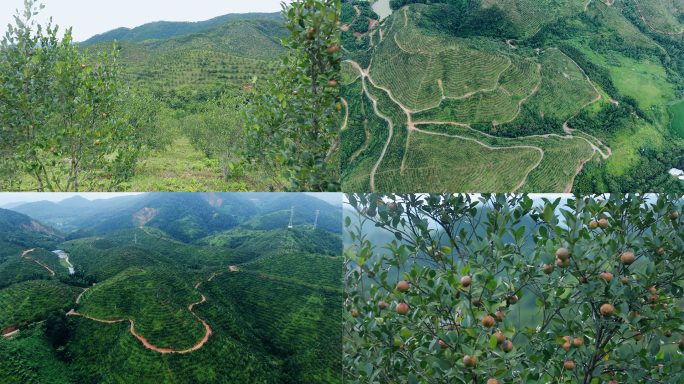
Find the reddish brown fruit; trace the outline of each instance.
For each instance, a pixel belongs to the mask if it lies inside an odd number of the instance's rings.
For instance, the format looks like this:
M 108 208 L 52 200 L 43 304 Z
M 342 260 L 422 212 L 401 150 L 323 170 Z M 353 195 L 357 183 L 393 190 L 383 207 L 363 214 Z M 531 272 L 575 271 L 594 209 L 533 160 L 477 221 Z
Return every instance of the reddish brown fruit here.
M 332 46 L 328 47 L 327 51 L 331 53 L 333 53 L 339 51 L 339 46 L 335 45 L 330 45 Z
M 404 303 L 399 303 L 396 307 L 396 312 L 401 315 L 405 315 L 408 311 L 408 305 Z
M 598 226 L 598 222 L 593 220 L 591 221 L 590 221 L 588 225 L 589 229 L 593 229 L 592 230 L 597 228 Z
M 659 248 L 657 252 L 660 256 L 661 255 L 664 253 L 664 249 L 663 248 Z
M 498 331 L 493 334 L 495 335 L 497 342 L 497 344 L 502 344 L 506 339 L 504 334 Z
M 561 248 L 557 250 L 556 255 L 560 260 L 566 260 L 569 256 L 570 255 L 569 251 L 565 248 Z
M 586 275 L 584 275 L 579 277 L 579 282 L 583 284 L 587 283 L 588 280 Z
M 109 173 L 107 178 L 110 179 L 111 179 L 112 175 L 112 173 Z
M 610 380 L 608 384 L 617 384 L 619 383 L 615 380 Z
M 493 317 L 489 315 L 485 316 L 484 316 L 481 322 L 484 327 L 490 328 L 494 325 L 495 321 Z
M 495 379 L 489 379 L 487 382 L 487 384 L 499 384 L 499 382 Z
M 102 113 L 102 117 L 105 118 L 107 117 L 107 114 L 106 113 Z
M 562 268 L 567 268 L 571 263 L 570 259 L 563 260 L 559 259 L 557 259 L 557 265 Z
M 625 277 L 622 277 L 621 280 L 622 283 L 625 284 L 629 284 L 629 278 Z
M 469 276 L 463 276 L 461 279 L 461 283 L 462 287 L 466 288 L 470 286 L 472 282 L 472 278 Z
M 401 292 L 407 292 L 409 289 L 409 283 L 406 281 L 400 281 L 397 285 L 397 290 Z
M 508 303 L 511 304 L 516 304 L 518 302 L 518 298 L 517 295 L 513 295 L 508 298 Z
M 355 309 L 351 311 L 351 313 L 352 317 L 356 317 L 354 318 L 358 317 L 358 310 Z
M 386 309 L 387 305 L 385 301 L 379 301 L 377 304 L 378 308 L 383 310 Z
M 501 344 L 502 351 L 503 350 L 508 353 L 509 352 L 513 350 L 513 344 L 511 341 L 507 340 Z
M 600 228 L 604 229 L 608 228 L 609 224 L 607 219 L 603 218 L 599 220 L 598 225 Z
M 477 362 L 476 357 L 473 356 L 465 355 L 463 359 L 463 364 L 467 367 L 473 367 L 475 366 Z
M 605 316 L 613 316 L 614 312 L 614 307 L 610 304 L 606 303 L 601 306 L 600 309 L 601 314 Z
M 641 340 L 643 336 L 639 331 L 635 331 L 633 334 L 633 338 L 637 341 L 639 341 Z
M 98 139 L 95 143 L 96 146 L 99 146 L 100 145 L 100 141 Z
M 663 334 L 664 336 L 670 338 L 668 337 L 672 337 L 673 334 L 671 330 L 666 330 Z
M 52 152 L 56 151 L 55 150 L 55 147 L 51 147 L 49 151 Z
M 609 283 L 613 279 L 613 275 L 612 274 L 608 272 L 603 272 L 605 273 L 600 274 L 599 279 L 603 280 Z
M 339 26 L 341 25 L 341 22 L 338 20 L 334 22 L 334 25 Z
M 571 343 L 570 342 L 566 342 L 562 345 L 562 349 L 566 351 L 569 351 L 571 347 Z
M 631 252 L 627 251 L 629 252 L 624 252 L 621 256 L 620 260 L 623 265 L 630 265 L 634 263 L 635 259 L 635 254 Z
M 390 202 L 388 205 L 389 210 L 394 211 L 396 211 L 398 208 L 398 204 L 395 202 Z
M 552 273 L 554 270 L 554 266 L 551 264 L 545 264 L 543 270 L 544 273 L 548 275 Z
M 649 288 L 649 292 L 654 295 L 658 292 L 657 291 L 655 287 L 653 286 Z
M 495 315 L 500 322 L 503 318 L 507 317 L 506 316 L 503 312 L 499 311 L 498 311 L 495 314 Z
M 478 307 L 482 305 L 481 300 L 476 298 L 477 299 L 472 299 L 472 303 L 473 305 Z
M 575 367 L 575 363 L 572 361 L 566 361 L 564 364 L 564 368 L 567 370 L 573 370 Z
M 296 91 L 293 91 L 292 93 L 294 96 L 298 95 L 298 91 L 294 90 Z
M 331 86 L 337 86 L 337 82 L 334 80 L 330 80 L 329 82 L 328 80 L 328 85 Z
M 675 220 L 677 220 L 679 216 L 679 212 L 675 211 L 670 214 L 670 219 Z
M 581 338 L 575 338 L 574 337 L 573 342 L 574 347 L 578 348 L 582 346 L 583 344 L 583 339 Z
M 439 340 L 439 344 L 442 349 L 446 349 L 448 346 L 448 344 L 442 340 Z
M 678 347 L 680 350 L 684 350 L 684 338 L 683 338 L 681 339 L 680 339 L 678 343 Z
M 652 295 L 648 297 L 649 304 L 650 303 L 655 304 L 653 303 L 658 303 L 659 299 L 660 298 L 656 295 Z
M 87 68 L 86 67 L 86 65 L 85 64 L 81 64 L 80 68 L 81 67 L 83 69 Z

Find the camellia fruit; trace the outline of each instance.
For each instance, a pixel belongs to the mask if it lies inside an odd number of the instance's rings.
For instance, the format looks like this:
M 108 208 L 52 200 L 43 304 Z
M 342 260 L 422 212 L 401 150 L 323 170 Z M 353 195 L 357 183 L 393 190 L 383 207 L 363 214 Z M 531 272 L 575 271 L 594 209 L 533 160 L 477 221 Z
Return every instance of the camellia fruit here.
M 621 256 L 620 260 L 623 265 L 629 265 L 633 264 L 635 260 L 635 256 L 634 253 L 627 251 L 629 252 L 624 252 Z
M 439 344 L 442 349 L 444 349 L 448 347 L 448 344 L 442 340 L 439 340 Z
M 407 292 L 409 289 L 409 283 L 406 281 L 400 281 L 397 285 L 397 290 L 401 292 Z
M 613 275 L 611 273 L 607 272 L 602 272 L 599 277 L 600 279 L 605 281 L 609 283 L 613 279 Z
M 394 211 L 396 211 L 398 208 L 398 204 L 395 202 L 390 202 L 388 205 L 389 210 Z
M 512 304 L 516 304 L 518 302 L 518 298 L 517 295 L 513 295 L 508 298 L 508 303 Z
M 678 211 L 677 211 L 670 213 L 670 219 L 674 220 L 678 219 L 679 215 Z
M 561 248 L 557 250 L 556 255 L 560 260 L 566 260 L 569 256 L 570 255 L 569 251 L 565 248 Z
M 657 252 L 660 256 L 661 255 L 664 253 L 664 249 L 663 248 L 659 248 Z
M 571 343 L 570 342 L 566 342 L 562 345 L 562 349 L 566 351 L 569 351 L 571 347 Z
M 575 338 L 574 337 L 573 342 L 574 347 L 578 348 L 582 346 L 583 344 L 583 339 L 581 338 Z
M 338 20 L 334 22 L 334 25 L 339 26 L 341 25 L 341 22 Z
M 507 340 L 501 344 L 502 351 L 503 350 L 508 353 L 509 352 L 513 350 L 513 344 L 511 341 Z
M 356 317 L 354 318 L 358 317 L 358 310 L 355 309 L 351 311 L 351 313 L 352 317 Z
M 95 143 L 96 146 L 99 146 L 100 145 L 100 141 L 98 139 Z
M 404 303 L 399 303 L 396 307 L 396 312 L 401 315 L 405 315 L 408 311 L 408 305 Z
M 504 334 L 498 331 L 494 333 L 495 338 L 496 336 L 497 344 L 502 344 L 506 339 Z
M 625 277 L 623 277 L 622 276 L 621 281 L 624 284 L 628 284 L 629 282 L 629 278 Z
M 330 80 L 329 82 L 328 80 L 328 85 L 331 86 L 337 86 L 337 82 L 334 80 Z
M 467 367 L 473 367 L 475 366 L 477 362 L 476 357 L 473 356 L 465 355 L 463 359 L 463 364 Z
M 607 219 L 604 218 L 599 220 L 598 225 L 600 228 L 604 229 L 608 228 L 609 224 Z
M 490 328 L 494 325 L 495 321 L 493 317 L 489 315 L 485 316 L 484 316 L 481 322 L 484 327 Z
M 298 95 L 298 91 L 294 90 L 296 91 L 293 91 L 292 93 L 294 96 Z
M 660 298 L 656 295 L 652 295 L 648 297 L 648 301 L 653 304 L 656 303 L 658 303 L 659 299 Z
M 680 350 L 684 350 L 684 338 L 683 338 L 681 339 L 680 339 L 678 343 L 678 347 Z
M 670 338 L 668 337 L 672 337 L 673 334 L 671 330 L 666 330 L 663 334 L 664 336 Z
M 658 292 L 657 291 L 655 287 L 653 286 L 649 288 L 649 292 L 654 295 Z
M 563 260 L 559 259 L 557 259 L 557 265 L 562 268 L 567 268 L 571 263 L 570 259 Z
M 614 312 L 614 307 L 610 304 L 606 303 L 601 306 L 600 309 L 601 314 L 605 316 L 613 316 Z
M 377 304 L 378 308 L 383 309 L 383 310 L 386 309 L 387 305 L 385 301 L 379 301 Z
M 105 118 L 107 117 L 106 113 L 102 113 L 102 117 Z
M 566 361 L 564 364 L 564 368 L 567 370 L 573 370 L 575 367 L 575 363 L 572 361 Z
M 465 288 L 466 288 L 471 285 L 472 281 L 471 277 L 469 276 L 463 276 L 461 279 L 461 285 Z
M 544 264 L 543 272 L 548 275 L 552 273 L 554 270 L 554 266 L 552 264 L 546 265 L 548 264 Z
M 637 341 L 639 341 L 641 340 L 643 336 L 639 331 L 635 331 L 633 334 L 633 338 Z
M 495 379 L 489 379 L 487 382 L 487 384 L 499 384 L 499 382 Z
M 56 151 L 55 150 L 55 147 L 51 147 L 49 151 L 52 152 Z
M 499 311 L 498 311 L 495 314 L 495 315 L 500 322 L 503 318 L 507 317 L 506 316 L 503 312 Z
M 482 303 L 480 299 L 474 298 L 476 299 L 472 299 L 472 301 L 471 301 L 474 306 L 478 307 L 482 305 Z
M 595 230 L 598 226 L 599 225 L 597 221 L 592 220 L 592 221 L 589 222 L 588 227 L 593 230 L 594 228 Z
M 619 383 L 615 380 L 610 380 L 608 384 L 617 384 Z
M 371 217 L 377 216 L 376 215 L 376 211 L 370 208 L 369 207 L 366 211 L 366 214 Z
M 328 47 L 327 51 L 331 53 L 333 53 L 339 51 L 339 46 L 335 45 L 330 45 L 332 46 Z
M 109 173 L 107 178 L 110 179 L 111 179 L 112 175 L 112 173 Z
M 81 64 L 80 68 L 81 67 L 83 69 L 87 68 L 86 67 L 86 65 L 85 64 Z

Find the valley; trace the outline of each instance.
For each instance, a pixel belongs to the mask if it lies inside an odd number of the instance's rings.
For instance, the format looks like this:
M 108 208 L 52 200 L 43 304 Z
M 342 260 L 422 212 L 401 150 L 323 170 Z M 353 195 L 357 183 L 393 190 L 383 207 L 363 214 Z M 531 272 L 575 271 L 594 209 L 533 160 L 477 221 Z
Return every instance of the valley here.
M 671 74 L 680 59 L 677 52 L 664 49 L 662 42 L 625 14 L 636 9 L 630 2 L 567 1 L 564 7 L 541 0 L 528 2 L 496 1 L 436 2 L 429 5 L 414 1 L 392 0 L 393 13 L 381 19 L 364 0 L 342 4 L 344 58 L 342 95 L 346 112 L 342 154 L 343 183 L 346 190 L 377 192 L 471 191 L 486 192 L 588 192 L 642 190 L 682 190 L 684 186 L 666 171 L 680 166 L 682 144 L 676 110 L 668 106 L 683 96 L 680 77 Z M 609 40 L 623 43 L 621 49 L 609 44 Z M 664 3 L 655 7 L 671 7 Z M 425 180 L 431 180 L 427 190 Z
M 341 205 L 332 205 L 312 194 L 224 193 L 149 193 L 89 201 L 77 196 L 56 203 L 42 202 L 21 204 L 10 210 L 0 208 L 0 331 L 0 381 L 25 383 L 118 382 L 134 379 L 145 383 L 188 382 L 226 383 L 249 382 L 280 383 L 305 382 L 340 383 L 341 330 L 337 320 L 341 315 L 342 270 Z M 62 263 L 68 257 L 73 273 Z M 41 218 L 33 218 L 19 212 L 29 212 Z M 32 368 L 39 360 L 41 369 Z

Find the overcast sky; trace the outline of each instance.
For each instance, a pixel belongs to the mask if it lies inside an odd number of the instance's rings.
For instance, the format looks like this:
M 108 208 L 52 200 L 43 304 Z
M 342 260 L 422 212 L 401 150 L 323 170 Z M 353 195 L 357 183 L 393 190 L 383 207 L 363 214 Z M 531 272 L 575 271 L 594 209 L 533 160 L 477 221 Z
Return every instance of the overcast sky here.
M 113 1 L 91 0 L 44 0 L 39 2 L 46 6 L 35 18 L 41 25 L 52 15 L 53 23 L 59 25 L 61 32 L 68 27 L 73 27 L 72 33 L 74 40 L 78 42 L 86 40 L 94 35 L 99 34 L 121 27 L 133 28 L 146 23 L 156 21 L 201 21 L 230 13 L 244 13 L 257 12 L 262 13 L 279 12 L 281 0 L 121 0 Z M 15 9 L 23 10 L 24 0 L 0 0 L 0 39 L 6 34 L 8 23 L 14 24 Z
M 52 193 L 24 192 L 8 192 L 4 193 L 0 193 L 0 207 L 10 203 L 21 202 L 34 202 L 46 200 L 47 201 L 58 202 L 76 195 L 83 197 L 89 200 L 106 199 L 119 196 L 140 194 L 138 192 L 126 193 L 104 193 L 106 192 L 98 193 L 89 192 L 69 193 L 62 193 L 58 192 Z

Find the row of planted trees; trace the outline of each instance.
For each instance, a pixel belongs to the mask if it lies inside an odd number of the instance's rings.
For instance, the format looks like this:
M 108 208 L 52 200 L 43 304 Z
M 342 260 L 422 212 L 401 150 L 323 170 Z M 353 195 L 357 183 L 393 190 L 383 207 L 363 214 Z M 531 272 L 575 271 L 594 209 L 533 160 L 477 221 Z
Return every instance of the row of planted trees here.
M 339 191 L 339 120 L 341 108 L 337 89 L 340 62 L 339 43 L 339 0 L 301 0 L 283 6 L 285 25 L 291 36 L 281 41 L 290 54 L 281 58 L 281 71 L 265 81 L 252 78 L 254 92 L 236 92 L 226 87 L 226 93 L 206 102 L 195 114 L 179 119 L 167 107 L 163 100 L 141 91 L 132 92 L 121 84 L 116 43 L 111 51 L 93 55 L 73 43 L 70 28 L 59 37 L 59 28 L 50 22 L 44 27 L 35 23 L 34 17 L 43 6 L 37 6 L 35 0 L 25 0 L 25 10 L 15 17 L 15 26 L 10 27 L 0 46 L 0 190 L 11 191 L 34 190 L 43 191 L 116 190 L 118 185 L 134 176 L 136 167 L 152 150 L 164 148 L 171 143 L 176 125 L 180 127 L 180 133 L 188 136 L 193 145 L 212 157 L 222 157 L 224 176 L 231 178 L 260 174 L 269 178 L 273 189 Z M 181 120 L 172 124 L 169 119 Z
M 574 196 L 565 202 L 510 195 L 394 195 L 366 194 L 347 196 L 353 213 L 345 221 L 351 244 L 345 254 L 345 351 L 343 360 L 346 382 L 353 383 L 600 383 L 684 383 L 684 302 L 684 228 L 680 215 L 682 201 L 678 195 L 646 195 Z

